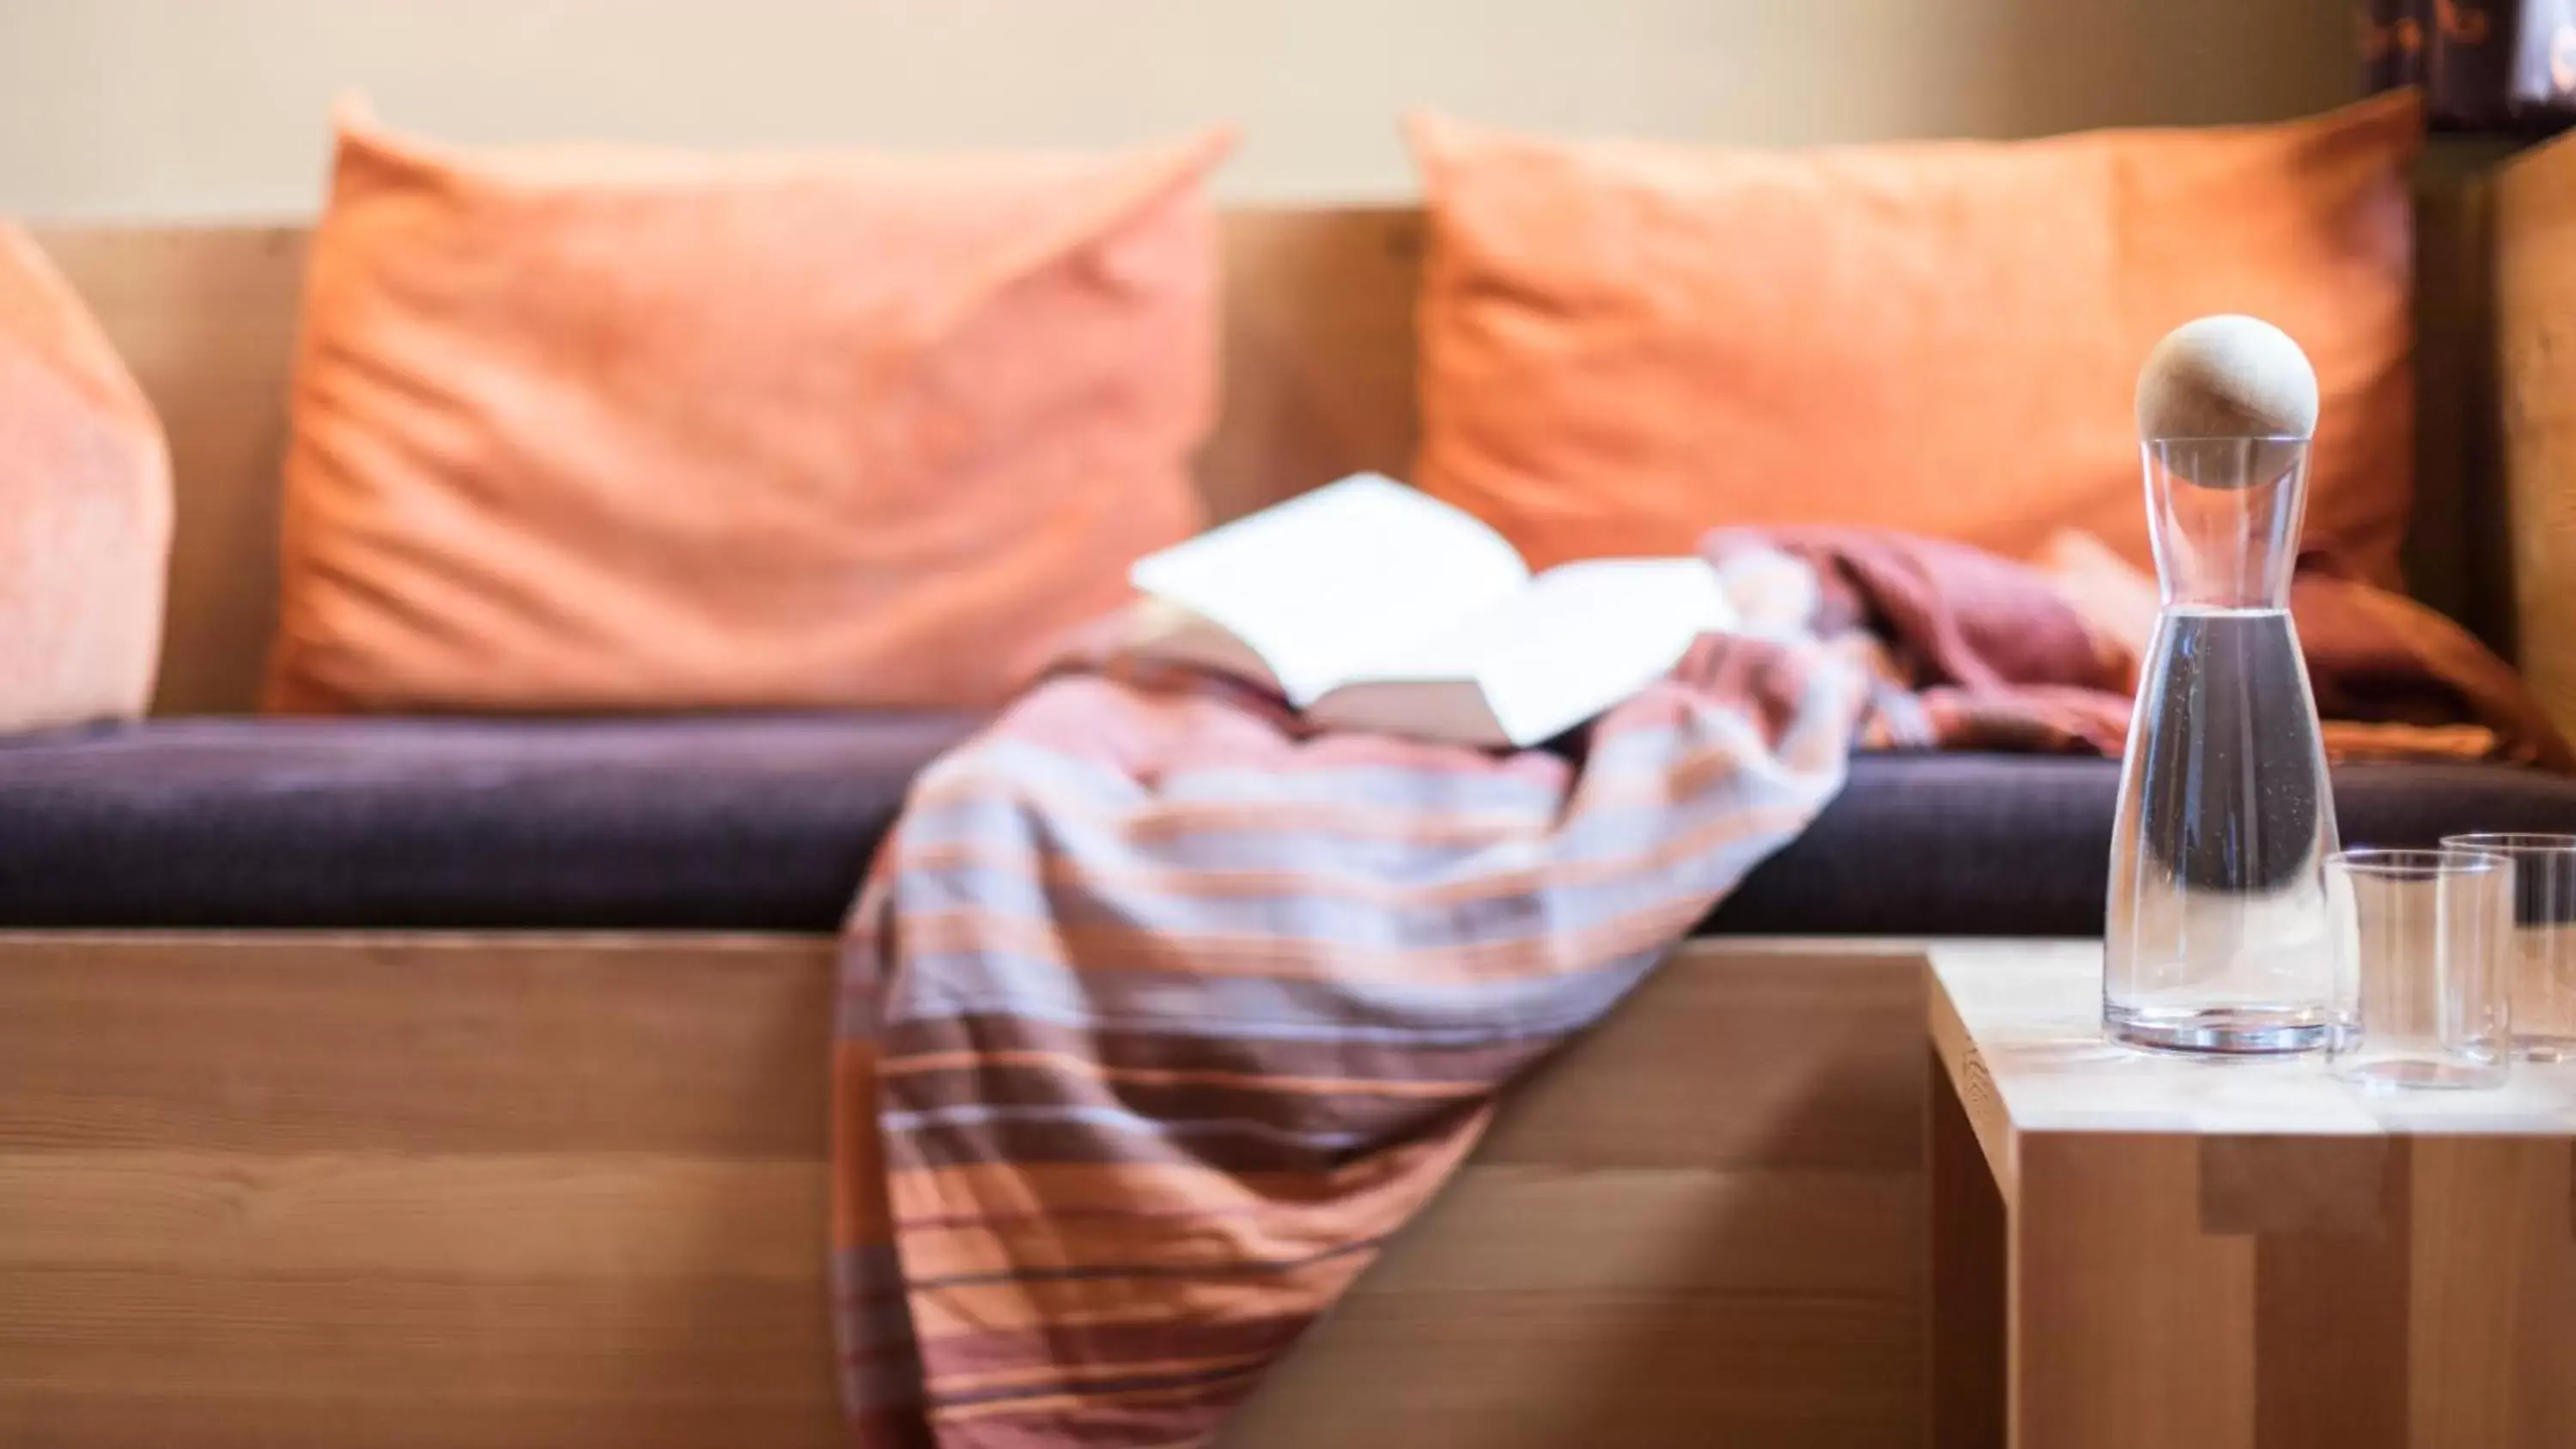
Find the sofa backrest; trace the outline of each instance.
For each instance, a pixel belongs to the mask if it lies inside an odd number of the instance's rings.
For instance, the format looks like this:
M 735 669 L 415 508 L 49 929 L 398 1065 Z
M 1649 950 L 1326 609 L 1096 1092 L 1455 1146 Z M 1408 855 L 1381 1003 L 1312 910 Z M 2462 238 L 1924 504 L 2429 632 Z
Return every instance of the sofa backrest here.
M 39 229 L 38 238 L 92 305 L 156 406 L 168 431 L 177 479 L 177 527 L 156 714 L 234 713 L 254 708 L 275 617 L 277 504 L 288 370 L 308 234 L 298 225 L 135 225 Z M 1360 468 L 1405 475 L 1415 441 L 1413 301 L 1424 239 L 1420 214 L 1407 208 L 1236 210 L 1225 221 L 1224 416 L 1198 471 L 1212 517 L 1227 520 Z M 2436 146 L 2419 189 L 2419 508 L 2409 565 L 2416 593 L 2496 638 L 2509 627 L 2510 599 L 2489 598 L 2484 565 L 2500 532 L 2485 306 L 2484 155 Z

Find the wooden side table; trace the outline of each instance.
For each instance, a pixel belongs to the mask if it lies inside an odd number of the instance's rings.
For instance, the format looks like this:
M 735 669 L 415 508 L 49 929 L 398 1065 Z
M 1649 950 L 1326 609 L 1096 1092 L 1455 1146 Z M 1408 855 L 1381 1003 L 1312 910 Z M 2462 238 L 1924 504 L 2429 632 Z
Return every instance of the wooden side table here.
M 2576 1444 L 2576 1066 L 2517 1066 L 2511 1085 L 2494 1092 L 2367 1095 L 2333 1081 L 2320 1059 L 2214 1064 L 2113 1048 L 2098 1034 L 2099 944 L 1936 946 L 1930 958 L 1933 1440 L 1937 1446 L 2176 1449 L 2568 1449 Z

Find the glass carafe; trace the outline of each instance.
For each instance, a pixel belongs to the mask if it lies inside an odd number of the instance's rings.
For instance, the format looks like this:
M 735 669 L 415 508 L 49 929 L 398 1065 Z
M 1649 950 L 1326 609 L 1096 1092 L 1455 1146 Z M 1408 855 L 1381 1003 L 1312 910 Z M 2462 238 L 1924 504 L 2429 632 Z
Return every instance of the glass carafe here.
M 2304 501 L 2307 440 L 2292 438 L 2149 439 L 2141 446 L 2163 607 L 2146 653 L 2126 752 L 2112 849 L 2105 948 L 2104 1027 L 2112 1039 L 2150 1048 L 2213 1053 L 2269 1053 L 2322 1047 L 2330 1021 L 2331 959 L 2323 864 L 2338 846 L 2317 710 L 2287 603 Z

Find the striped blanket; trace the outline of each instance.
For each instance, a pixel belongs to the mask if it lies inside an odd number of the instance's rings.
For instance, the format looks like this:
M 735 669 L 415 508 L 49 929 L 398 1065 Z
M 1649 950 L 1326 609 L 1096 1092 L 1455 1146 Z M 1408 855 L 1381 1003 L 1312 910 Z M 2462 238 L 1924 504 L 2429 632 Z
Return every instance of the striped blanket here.
M 1611 712 L 1574 749 L 1495 755 L 1388 739 L 1307 734 L 1276 702 L 1221 681 L 1096 668 L 1054 678 L 922 777 L 853 914 L 845 950 L 836 1087 L 836 1264 L 845 1389 L 862 1445 L 990 1449 L 1203 1444 L 1269 1366 L 1429 1199 L 1475 1143 L 1501 1087 L 1610 1009 L 1722 896 L 1832 798 L 1856 746 L 2116 749 L 2124 662 L 2060 589 L 2034 573 L 1962 550 L 1868 535 L 1715 539 L 1711 555 L 1751 632 L 1702 642 L 1670 677 Z M 2555 737 L 2470 701 L 2488 752 L 2548 754 Z

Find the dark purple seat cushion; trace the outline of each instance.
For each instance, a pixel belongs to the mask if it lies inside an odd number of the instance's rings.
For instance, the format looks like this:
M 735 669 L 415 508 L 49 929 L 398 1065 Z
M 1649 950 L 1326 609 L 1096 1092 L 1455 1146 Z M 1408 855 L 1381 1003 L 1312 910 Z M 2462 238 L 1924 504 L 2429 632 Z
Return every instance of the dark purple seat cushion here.
M 538 722 L 193 720 L 41 736 L 0 744 L 0 927 L 551 928 L 831 931 L 841 920 L 868 859 L 918 768 L 974 725 L 965 718 L 849 715 Z M 1858 758 L 1846 790 L 1807 832 L 1758 870 L 1707 925 L 1713 932 L 1940 935 L 2088 934 L 2100 930 L 2118 768 L 2100 760 L 1926 754 Z M 2337 807 L 2347 843 L 2422 843 L 2462 828 L 2576 831 L 2576 781 L 2483 765 L 2369 765 L 2337 773 Z
M 959 717 L 822 715 L 614 720 L 178 720 L 0 744 L 0 924 L 16 926 L 558 928 L 826 930 L 835 926 L 914 773 L 976 723 Z
M 2087 936 L 2103 930 L 2118 762 L 2090 758 L 1925 754 L 1857 757 L 1847 787 L 1805 832 L 1760 867 L 1704 928 L 1713 932 L 1981 936 Z M 2576 832 L 2576 779 L 2494 764 L 2370 764 L 2341 767 L 2332 776 L 2338 827 L 2344 845 L 2432 845 L 2445 835 L 2470 830 Z

